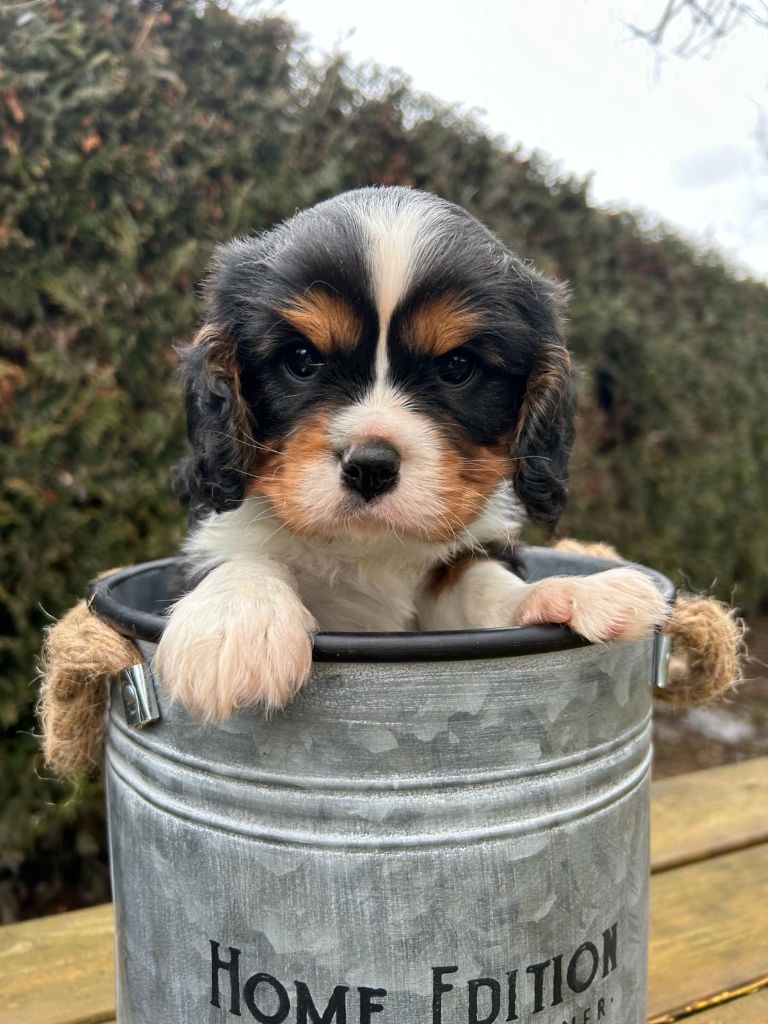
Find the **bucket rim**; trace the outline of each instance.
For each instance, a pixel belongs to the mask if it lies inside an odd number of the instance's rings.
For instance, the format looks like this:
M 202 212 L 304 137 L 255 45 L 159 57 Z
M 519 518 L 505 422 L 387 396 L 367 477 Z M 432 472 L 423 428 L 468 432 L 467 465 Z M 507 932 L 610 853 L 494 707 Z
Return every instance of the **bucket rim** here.
M 590 642 L 563 625 L 546 624 L 487 629 L 423 632 L 320 632 L 313 640 L 313 660 L 321 662 L 396 662 L 470 660 L 551 653 L 592 646 Z M 126 638 L 155 644 L 159 642 L 166 620 L 165 616 L 126 604 L 117 593 L 126 584 L 145 574 L 171 571 L 179 561 L 175 556 L 141 563 L 116 570 L 92 582 L 86 591 L 90 610 Z M 634 563 L 621 562 L 533 546 L 519 548 L 520 561 L 524 564 L 528 553 L 539 559 L 548 557 L 558 565 L 555 574 L 564 574 L 565 562 L 573 563 L 574 569 L 587 568 L 587 572 L 572 571 L 570 575 L 583 575 L 623 565 L 630 565 L 649 575 L 659 587 L 670 605 L 675 599 L 675 587 L 668 578 L 656 570 Z

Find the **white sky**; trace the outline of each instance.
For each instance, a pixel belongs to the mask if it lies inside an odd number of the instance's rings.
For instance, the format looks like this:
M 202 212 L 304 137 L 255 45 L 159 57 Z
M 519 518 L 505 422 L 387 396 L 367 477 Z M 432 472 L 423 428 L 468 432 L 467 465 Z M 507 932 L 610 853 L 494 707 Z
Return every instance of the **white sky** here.
M 371 60 L 406 71 L 417 88 L 468 108 L 479 108 L 484 125 L 527 150 L 540 149 L 565 172 L 592 176 L 591 196 L 598 204 L 643 209 L 683 229 L 686 236 L 711 242 L 735 264 L 768 279 L 768 138 L 762 153 L 757 137 L 761 109 L 768 113 L 768 30 L 746 25 L 721 44 L 711 57 L 680 60 L 662 57 L 634 37 L 624 23 L 654 25 L 665 0 L 376 0 L 272 0 L 271 6 L 299 24 L 320 52 L 341 48 L 357 63 Z

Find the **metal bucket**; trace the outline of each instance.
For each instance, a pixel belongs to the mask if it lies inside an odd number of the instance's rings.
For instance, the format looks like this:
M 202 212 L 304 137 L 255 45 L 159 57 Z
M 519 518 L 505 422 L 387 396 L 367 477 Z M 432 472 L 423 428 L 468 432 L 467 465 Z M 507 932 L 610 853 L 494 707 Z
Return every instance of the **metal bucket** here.
M 113 887 L 117 921 L 118 1024 L 203 1024 L 239 1020 L 294 1024 L 488 1024 L 512 1021 L 553 1024 L 640 1024 L 645 1020 L 651 685 L 659 670 L 659 643 L 591 646 L 560 626 L 445 634 L 321 635 L 311 682 L 285 711 L 266 719 L 258 710 L 243 711 L 221 726 L 203 728 L 166 700 L 147 662 L 113 684 L 106 757 L 106 776 Z M 94 585 L 94 608 L 125 633 L 140 638 L 148 660 L 163 623 L 159 615 L 173 597 L 172 560 L 122 570 Z M 614 563 L 531 548 L 522 556 L 528 577 L 597 571 Z M 671 597 L 671 583 L 653 574 Z

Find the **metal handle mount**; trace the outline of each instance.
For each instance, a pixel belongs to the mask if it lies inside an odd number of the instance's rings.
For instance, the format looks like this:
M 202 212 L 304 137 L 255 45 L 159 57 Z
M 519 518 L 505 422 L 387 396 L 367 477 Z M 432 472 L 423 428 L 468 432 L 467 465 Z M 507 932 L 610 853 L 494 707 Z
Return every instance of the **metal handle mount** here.
M 136 664 L 124 670 L 121 677 L 121 692 L 126 719 L 130 726 L 140 729 L 160 719 L 160 712 L 157 698 L 156 681 L 151 662 L 147 661 L 140 664 Z
M 672 647 L 672 638 L 668 633 L 659 631 L 655 637 L 652 658 L 652 686 L 661 690 L 665 689 L 668 679 L 668 671 Z

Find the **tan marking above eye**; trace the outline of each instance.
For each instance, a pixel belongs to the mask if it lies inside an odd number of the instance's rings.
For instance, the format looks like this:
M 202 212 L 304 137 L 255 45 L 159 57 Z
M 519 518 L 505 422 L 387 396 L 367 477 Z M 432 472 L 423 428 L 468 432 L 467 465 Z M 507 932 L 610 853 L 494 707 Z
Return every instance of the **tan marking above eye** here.
M 362 334 L 362 322 L 350 303 L 343 298 L 321 289 L 315 288 L 295 297 L 289 305 L 276 311 L 320 351 L 326 354 L 332 350 L 350 350 L 358 344 Z
M 427 299 L 408 314 L 403 325 L 403 340 L 408 347 L 435 356 L 441 356 L 465 343 L 479 330 L 483 328 L 483 319 L 480 313 L 470 307 L 464 297 L 457 293 L 447 293 L 433 298 Z

